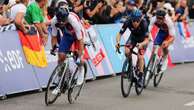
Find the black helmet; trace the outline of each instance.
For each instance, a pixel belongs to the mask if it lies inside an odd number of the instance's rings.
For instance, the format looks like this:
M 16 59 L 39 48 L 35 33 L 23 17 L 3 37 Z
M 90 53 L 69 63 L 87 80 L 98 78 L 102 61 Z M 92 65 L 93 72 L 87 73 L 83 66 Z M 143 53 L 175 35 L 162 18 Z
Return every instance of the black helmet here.
M 165 10 L 161 9 L 158 9 L 156 12 L 156 16 L 159 17 L 165 17 L 166 13 Z
M 64 22 L 67 18 L 69 14 L 69 10 L 66 8 L 61 7 L 57 9 L 56 16 L 58 22 Z

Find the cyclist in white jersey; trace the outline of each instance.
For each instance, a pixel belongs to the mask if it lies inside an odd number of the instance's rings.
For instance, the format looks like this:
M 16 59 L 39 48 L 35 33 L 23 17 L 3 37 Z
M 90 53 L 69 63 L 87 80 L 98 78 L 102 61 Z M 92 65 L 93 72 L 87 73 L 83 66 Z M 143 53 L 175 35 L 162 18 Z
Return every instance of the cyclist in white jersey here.
M 58 63 L 63 63 L 66 58 L 67 51 L 68 53 L 73 43 L 76 43 L 77 51 L 78 49 L 79 58 L 78 62 L 81 63 L 83 63 L 82 58 L 84 51 L 84 46 L 83 39 L 86 34 L 84 27 L 82 25 L 81 21 L 78 16 L 74 13 L 73 12 L 69 12 L 67 5 L 63 5 L 59 7 L 56 13 L 56 16 L 52 19 L 51 23 L 52 33 L 52 41 L 51 39 L 52 48 L 56 47 L 56 45 L 58 42 L 59 47 L 58 54 Z M 82 84 L 84 77 L 84 73 L 82 72 L 80 72 L 80 76 L 79 76 L 77 84 Z M 61 37 L 58 40 L 57 42 L 57 39 L 57 37 Z M 60 34 L 57 33 L 60 32 Z
M 175 35 L 176 35 L 175 33 L 175 29 L 174 24 L 172 20 L 168 15 L 167 17 L 165 10 L 163 9 L 158 9 L 156 13 L 156 16 L 153 17 L 150 22 L 149 29 L 149 31 L 150 33 L 154 25 L 158 27 L 158 29 L 159 29 L 157 34 L 154 40 L 154 45 L 160 45 L 162 47 L 163 51 L 163 64 L 161 70 L 161 72 L 165 71 L 167 68 L 168 61 L 167 58 L 169 50 L 168 49 L 169 45 L 173 43 Z

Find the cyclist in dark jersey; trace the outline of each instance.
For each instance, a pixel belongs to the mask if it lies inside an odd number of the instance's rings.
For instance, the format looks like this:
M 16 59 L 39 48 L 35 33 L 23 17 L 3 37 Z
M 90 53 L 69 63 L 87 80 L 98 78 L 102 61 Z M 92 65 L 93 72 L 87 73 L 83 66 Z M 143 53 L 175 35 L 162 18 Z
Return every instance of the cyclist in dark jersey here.
M 130 36 L 127 41 L 126 44 L 131 46 L 132 47 L 136 46 L 137 45 L 139 49 L 138 59 L 139 61 L 139 65 L 140 73 L 138 75 L 140 80 L 139 81 L 140 85 L 143 85 L 143 77 L 142 77 L 144 73 L 144 53 L 146 49 L 147 45 L 149 42 L 148 24 L 147 23 L 145 19 L 143 18 L 142 13 L 139 9 L 134 9 L 136 10 L 133 10 L 126 22 L 125 22 L 117 36 L 116 40 L 117 44 L 116 43 L 116 48 L 119 48 L 120 46 L 120 41 L 122 34 L 126 31 L 127 27 L 131 32 Z M 131 55 L 130 48 L 126 47 L 125 48 L 125 54 L 127 58 L 131 59 Z

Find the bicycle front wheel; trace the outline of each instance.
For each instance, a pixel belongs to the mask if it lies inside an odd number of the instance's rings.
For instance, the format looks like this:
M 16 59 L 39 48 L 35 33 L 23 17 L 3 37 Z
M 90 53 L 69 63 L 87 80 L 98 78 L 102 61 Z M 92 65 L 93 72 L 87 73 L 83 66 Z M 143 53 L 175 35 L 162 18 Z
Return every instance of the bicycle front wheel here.
M 68 100 L 70 104 L 74 103 L 77 99 L 80 94 L 81 90 L 83 87 L 85 83 L 85 81 L 87 70 L 87 66 L 85 62 L 84 65 L 80 67 L 76 67 L 78 68 L 76 69 L 74 74 L 73 75 L 72 79 L 70 83 L 70 87 L 68 91 Z M 79 72 L 83 72 L 84 74 L 84 80 L 82 84 L 81 85 L 77 85 L 77 82 L 79 74 L 83 74 Z
M 135 84 L 135 90 L 137 95 L 140 95 L 142 92 L 144 88 L 144 84 L 143 86 L 139 85 L 138 81 L 136 81 Z M 143 80 L 146 80 L 144 78 L 144 77 L 143 75 Z M 142 81 L 144 82 L 146 81 L 144 81 Z
M 163 76 L 164 72 L 160 73 L 160 70 L 162 69 L 160 69 L 162 65 L 160 65 L 160 62 L 157 66 L 156 70 L 154 71 L 156 72 L 154 76 L 154 82 L 153 80 L 154 87 L 158 87 L 159 83 L 160 83 Z
M 60 95 L 60 90 L 61 92 L 59 85 L 60 87 L 60 82 L 64 82 L 60 80 L 63 80 L 63 78 L 61 78 L 61 76 L 64 71 L 64 69 L 66 65 L 64 64 L 60 64 L 59 66 L 58 64 L 52 73 L 50 77 L 46 88 L 45 95 L 45 103 L 46 105 L 53 104 Z
M 155 55 L 151 56 L 151 57 L 149 61 L 145 71 L 145 73 L 144 77 L 145 75 L 144 80 L 144 87 L 145 89 L 148 85 L 153 75 L 153 72 L 151 70 L 153 67 L 153 63 L 155 59 L 156 56 Z
M 133 84 L 132 77 L 133 79 L 132 75 L 131 70 L 132 72 L 132 66 L 128 59 L 127 58 L 124 62 L 121 75 L 121 92 L 123 97 L 128 97 L 129 93 L 130 95 L 131 88 Z

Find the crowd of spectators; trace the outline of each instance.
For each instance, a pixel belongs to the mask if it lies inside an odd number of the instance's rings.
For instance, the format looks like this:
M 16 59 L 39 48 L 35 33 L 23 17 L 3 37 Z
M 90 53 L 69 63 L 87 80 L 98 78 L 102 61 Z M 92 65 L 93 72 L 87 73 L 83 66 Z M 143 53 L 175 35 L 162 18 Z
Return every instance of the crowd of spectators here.
M 148 21 L 155 13 L 156 9 L 163 7 L 167 11 L 169 16 L 171 16 L 173 21 L 179 21 L 186 20 L 190 15 L 190 18 L 194 18 L 194 0 L 59 0 L 62 1 L 68 2 L 69 6 L 69 10 L 77 13 L 80 18 L 92 24 L 100 24 L 117 23 L 121 23 L 125 21 L 129 16 L 132 10 L 136 8 L 141 9 L 145 16 Z M 56 6 L 57 0 L 0 0 L 0 26 L 4 26 L 11 23 L 15 23 L 17 29 L 18 29 L 25 33 L 29 33 L 29 25 L 34 25 L 37 29 L 41 37 L 43 37 L 46 41 L 48 32 L 47 31 L 47 26 L 49 25 L 49 21 L 55 14 Z

